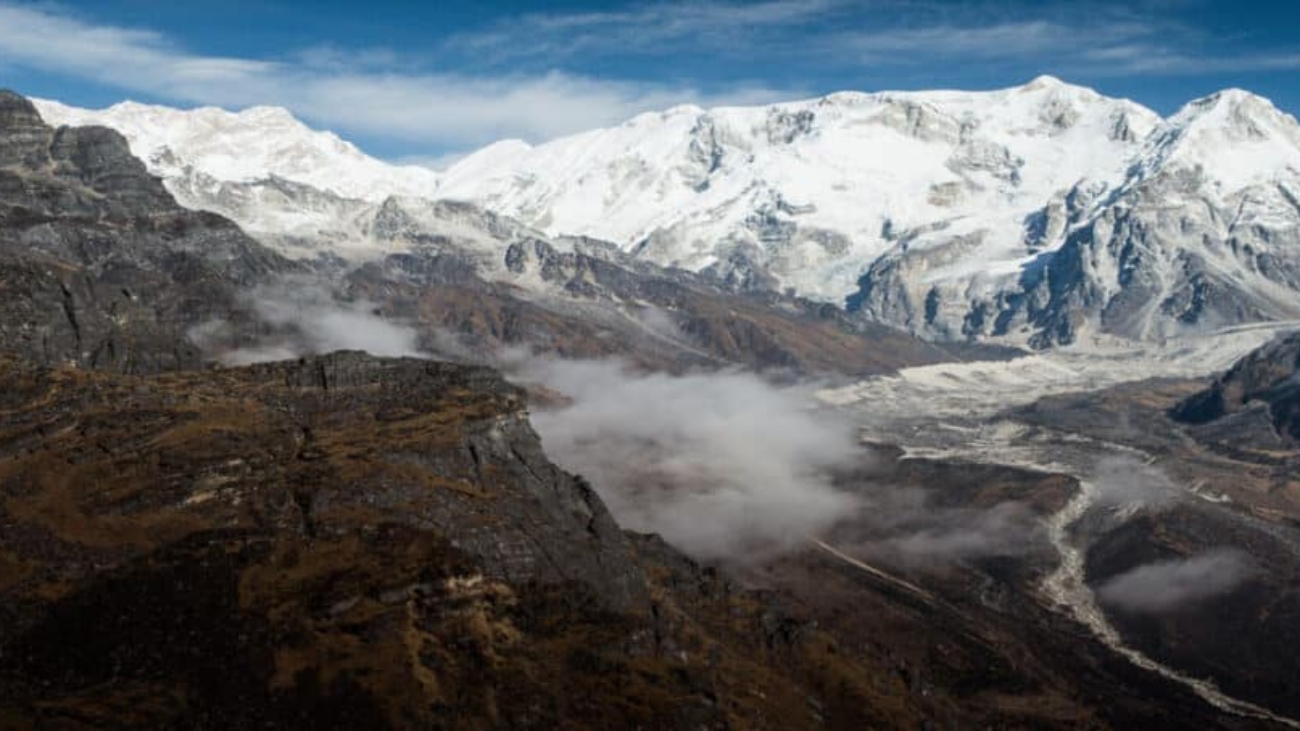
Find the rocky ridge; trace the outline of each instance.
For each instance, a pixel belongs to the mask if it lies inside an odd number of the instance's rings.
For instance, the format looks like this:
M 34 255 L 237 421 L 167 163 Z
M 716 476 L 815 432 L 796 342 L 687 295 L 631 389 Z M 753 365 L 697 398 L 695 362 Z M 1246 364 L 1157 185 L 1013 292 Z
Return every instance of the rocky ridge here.
M 1170 413 L 1179 420 L 1200 426 L 1203 431 L 1216 434 L 1235 442 L 1253 441 L 1256 449 L 1294 445 L 1300 442 L 1300 333 L 1280 337 L 1244 357 L 1206 389 L 1180 402 Z

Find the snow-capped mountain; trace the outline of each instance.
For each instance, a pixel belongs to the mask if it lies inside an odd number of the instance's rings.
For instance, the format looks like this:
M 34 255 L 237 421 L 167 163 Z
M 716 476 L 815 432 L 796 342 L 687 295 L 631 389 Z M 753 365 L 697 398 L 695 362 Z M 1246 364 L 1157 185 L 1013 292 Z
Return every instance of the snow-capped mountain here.
M 235 220 L 248 232 L 292 258 L 314 258 L 324 253 L 351 259 L 372 257 L 389 249 L 367 234 L 372 220 L 389 196 L 434 198 L 441 181 L 437 172 L 422 167 L 392 165 L 368 156 L 333 133 L 311 129 L 280 107 L 254 107 L 236 113 L 211 107 L 188 110 L 126 102 L 101 110 L 79 109 L 48 100 L 32 100 L 46 121 L 55 125 L 103 125 L 120 131 L 127 139 L 134 155 L 141 158 L 183 206 L 216 212 Z
M 1188 104 L 1148 138 L 1123 184 L 1068 236 L 1064 246 L 1044 264 L 1041 278 L 1026 275 L 1029 319 L 1041 344 L 1073 340 L 1078 331 L 1094 330 L 1133 338 L 1152 339 L 1218 329 L 1251 322 L 1300 319 L 1300 124 L 1264 99 L 1238 90 L 1228 90 Z M 1034 311 L 1034 302 L 1045 302 L 1041 311 Z
M 662 264 L 725 270 L 739 263 L 764 268 L 782 284 L 812 297 L 843 302 L 868 264 L 902 240 L 914 247 L 961 239 L 975 244 L 960 260 L 926 273 L 932 279 L 966 275 L 969 262 L 983 269 L 1015 271 L 1033 251 L 1059 244 L 1060 231 L 1026 231 L 1026 219 L 1054 196 L 1084 181 L 1100 193 L 1121 182 L 1128 160 L 1160 118 L 1143 107 L 1044 77 L 1022 87 L 995 92 L 843 93 L 812 100 L 764 107 L 705 109 L 690 106 L 640 116 L 618 127 L 594 131 L 528 149 L 515 141 L 471 155 L 447 171 L 440 195 L 471 200 L 552 233 L 573 233 L 612 240 Z
M 535 146 L 507 140 L 473 153 L 443 173 L 391 166 L 366 156 L 331 134 L 313 131 L 280 110 L 257 108 L 234 114 L 208 108 L 186 112 L 126 103 L 98 112 L 38 103 L 47 120 L 63 124 L 99 123 L 118 128 L 183 204 L 221 212 L 290 256 L 364 259 L 417 244 L 454 240 L 500 264 L 497 248 L 535 232 L 604 239 L 647 261 L 704 272 L 737 287 L 783 287 L 937 339 L 999 338 L 1045 345 L 1070 341 L 1088 330 L 1149 339 L 1261 320 L 1300 318 L 1300 125 L 1262 98 L 1231 90 L 1194 102 L 1167 120 L 1139 105 L 1043 76 L 1024 86 L 989 92 L 842 93 L 811 100 L 758 107 L 706 109 L 681 107 Z M 493 212 L 499 231 L 474 236 L 464 228 L 463 209 L 432 205 L 433 198 L 470 202 Z
M 332 133 L 310 129 L 283 108 L 260 106 L 233 113 L 213 106 L 187 110 L 125 102 L 100 110 L 79 109 L 51 101 L 33 100 L 40 113 L 49 123 L 68 126 L 101 125 L 116 129 L 126 137 L 134 154 L 147 162 L 155 173 L 168 180 L 188 175 L 187 168 L 220 183 L 248 183 L 277 178 L 345 197 L 375 202 L 392 195 L 429 196 L 439 187 L 439 174 L 421 166 L 396 166 L 374 159 Z

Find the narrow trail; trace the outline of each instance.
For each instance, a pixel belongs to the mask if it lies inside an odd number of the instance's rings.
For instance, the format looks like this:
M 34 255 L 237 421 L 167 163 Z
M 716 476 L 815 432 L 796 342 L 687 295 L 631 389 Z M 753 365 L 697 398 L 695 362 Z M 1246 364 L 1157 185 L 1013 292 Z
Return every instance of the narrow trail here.
M 900 578 L 896 577 L 842 552 L 819 539 L 812 539 L 811 544 L 836 558 L 885 582 L 921 597 L 928 601 L 933 602 L 935 598 L 932 594 L 923 589 Z

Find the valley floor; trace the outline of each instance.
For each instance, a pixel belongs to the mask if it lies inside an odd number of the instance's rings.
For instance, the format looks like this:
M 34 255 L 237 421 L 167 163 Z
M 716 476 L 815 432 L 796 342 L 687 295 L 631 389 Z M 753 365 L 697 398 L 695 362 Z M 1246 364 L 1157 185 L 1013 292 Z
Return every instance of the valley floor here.
M 1154 346 L 1097 343 L 1004 361 L 942 364 L 909 369 L 819 393 L 821 401 L 849 412 L 861 427 L 863 441 L 898 459 L 853 483 L 888 521 L 859 518 L 827 538 L 828 551 L 846 565 L 860 562 L 943 596 L 1004 655 L 1025 639 L 989 637 L 988 630 L 1013 617 L 1028 627 L 1053 624 L 1042 608 L 1076 624 L 1077 632 L 1058 625 L 1053 643 L 1083 631 L 1091 639 L 1075 648 L 1077 662 L 1097 655 L 1084 644 L 1097 643 L 1156 683 L 1193 694 L 1213 708 L 1218 722 L 1300 726 L 1300 663 L 1273 647 L 1296 632 L 1281 618 L 1294 619 L 1300 603 L 1300 481 L 1296 480 L 1296 456 L 1258 459 L 1206 445 L 1166 416 L 1167 410 L 1287 325 L 1269 328 L 1249 328 Z M 1250 578 L 1222 595 L 1151 614 L 1101 600 L 1096 591 L 1111 579 L 1144 564 L 1220 551 L 1227 547 L 1248 551 L 1256 567 Z M 880 490 L 886 483 L 892 493 L 913 488 L 921 496 L 912 514 Z M 1044 488 L 1052 475 L 1068 481 L 1069 487 Z M 994 495 L 999 480 L 1012 486 Z M 987 478 L 975 487 L 971 473 Z M 880 591 L 898 591 L 876 580 Z

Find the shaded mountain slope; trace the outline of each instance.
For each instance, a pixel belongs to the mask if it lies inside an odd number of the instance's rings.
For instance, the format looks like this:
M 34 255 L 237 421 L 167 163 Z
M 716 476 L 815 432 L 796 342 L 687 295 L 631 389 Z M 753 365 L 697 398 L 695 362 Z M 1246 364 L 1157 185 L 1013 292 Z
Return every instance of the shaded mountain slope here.
M 1294 444 L 1300 440 L 1300 333 L 1278 338 L 1246 356 L 1206 389 L 1180 402 L 1171 412 L 1176 419 L 1193 424 L 1202 425 L 1206 432 L 1214 431 L 1239 440 L 1255 437 L 1255 448 L 1266 449 L 1282 441 Z
M 236 291 L 295 268 L 245 235 L 233 223 L 216 215 L 183 209 L 131 153 L 122 135 L 106 128 L 47 127 L 29 101 L 10 92 L 0 91 L 0 293 L 0 347 L 46 363 L 74 363 L 127 371 L 153 371 L 199 364 L 203 357 L 186 338 L 187 329 L 214 317 L 241 319 Z

